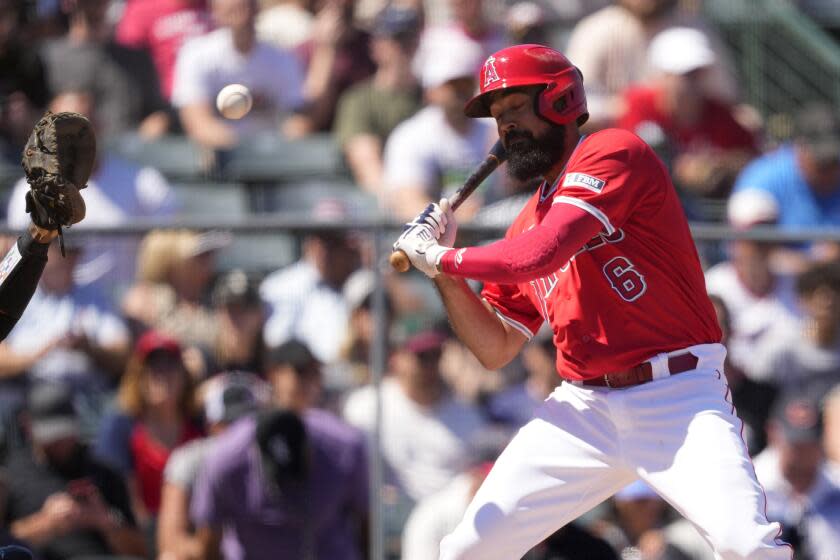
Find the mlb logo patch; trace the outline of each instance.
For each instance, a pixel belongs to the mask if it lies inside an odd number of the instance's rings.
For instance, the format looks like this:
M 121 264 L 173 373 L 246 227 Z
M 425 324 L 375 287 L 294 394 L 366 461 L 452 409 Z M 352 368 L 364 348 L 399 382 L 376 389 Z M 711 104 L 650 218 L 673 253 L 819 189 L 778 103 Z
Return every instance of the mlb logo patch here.
M 563 186 L 573 186 L 582 187 L 597 193 L 600 193 L 603 189 L 606 183 L 604 180 L 586 174 L 574 172 L 576 173 L 567 173 L 563 182 Z

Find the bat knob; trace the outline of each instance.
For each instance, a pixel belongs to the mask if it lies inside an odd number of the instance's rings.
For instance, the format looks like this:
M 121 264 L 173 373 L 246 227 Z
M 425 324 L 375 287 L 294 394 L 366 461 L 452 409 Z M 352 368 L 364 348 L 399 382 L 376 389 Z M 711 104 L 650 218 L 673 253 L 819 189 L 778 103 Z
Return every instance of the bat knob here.
M 392 268 L 397 272 L 403 273 L 409 270 L 410 266 L 410 261 L 408 257 L 404 251 L 400 250 L 395 250 L 397 251 L 392 252 L 389 259 L 389 262 Z

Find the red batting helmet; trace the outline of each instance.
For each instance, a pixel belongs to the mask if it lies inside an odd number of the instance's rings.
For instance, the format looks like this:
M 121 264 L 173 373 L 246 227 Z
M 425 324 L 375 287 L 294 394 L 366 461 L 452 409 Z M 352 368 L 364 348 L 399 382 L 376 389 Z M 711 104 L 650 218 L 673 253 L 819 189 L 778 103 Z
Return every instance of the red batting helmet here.
M 465 115 L 475 118 L 491 116 L 487 99 L 491 92 L 513 87 L 543 85 L 544 89 L 537 94 L 536 109 L 540 115 L 554 123 L 561 125 L 576 121 L 582 125 L 588 117 L 582 74 L 562 53 L 545 46 L 534 44 L 522 44 L 503 49 L 488 57 L 480 72 L 479 79 L 480 93 L 471 99 L 465 106 Z

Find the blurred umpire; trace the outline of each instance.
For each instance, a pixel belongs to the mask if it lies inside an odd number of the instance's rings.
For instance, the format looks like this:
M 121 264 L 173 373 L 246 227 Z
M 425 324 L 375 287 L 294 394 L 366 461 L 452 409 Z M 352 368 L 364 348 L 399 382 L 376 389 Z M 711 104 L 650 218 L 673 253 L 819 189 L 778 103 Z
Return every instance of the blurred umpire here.
M 96 149 L 95 135 L 88 119 L 77 113 L 66 112 L 54 113 L 47 112 L 35 126 L 24 149 L 22 163 L 30 188 L 26 196 L 26 211 L 30 214 L 32 222 L 27 230 L 8 251 L 0 263 L 0 340 L 4 339 L 18 321 L 32 296 L 46 264 L 49 244 L 58 236 L 64 254 L 62 228 L 80 222 L 85 217 L 85 204 L 78 190 L 85 187 L 92 170 Z

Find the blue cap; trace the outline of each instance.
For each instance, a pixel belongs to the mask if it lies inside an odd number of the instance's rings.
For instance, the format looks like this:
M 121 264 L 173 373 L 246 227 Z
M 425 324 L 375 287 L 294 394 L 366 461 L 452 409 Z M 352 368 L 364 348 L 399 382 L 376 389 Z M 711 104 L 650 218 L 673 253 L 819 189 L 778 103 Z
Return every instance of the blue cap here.
M 389 6 L 382 10 L 375 18 L 372 31 L 375 36 L 394 37 L 419 34 L 421 25 L 419 13 L 415 10 L 410 8 Z
M 32 560 L 33 556 L 29 550 L 21 546 L 11 545 L 10 546 L 0 547 L 0 560 Z
M 619 501 L 631 501 L 655 498 L 659 498 L 659 495 L 646 483 L 642 480 L 636 480 L 636 481 L 626 486 L 615 494 L 614 498 Z

